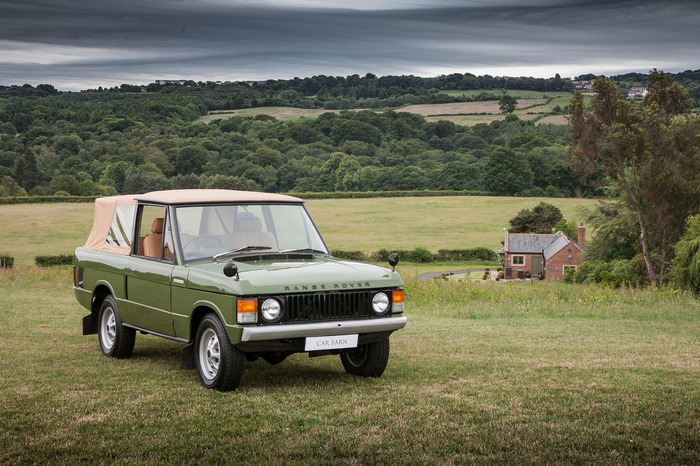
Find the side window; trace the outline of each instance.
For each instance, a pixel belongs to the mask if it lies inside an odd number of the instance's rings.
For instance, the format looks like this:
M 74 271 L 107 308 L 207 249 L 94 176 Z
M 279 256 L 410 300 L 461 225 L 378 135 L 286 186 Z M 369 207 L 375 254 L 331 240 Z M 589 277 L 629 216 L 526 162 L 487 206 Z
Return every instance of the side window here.
M 151 206 L 148 205 L 139 207 L 139 230 L 137 255 L 159 259 L 169 259 L 172 255 L 172 239 L 169 225 L 166 225 L 166 208 L 162 206 Z M 164 243 L 168 243 L 169 249 L 164 247 Z M 164 242 L 164 234 L 168 240 Z
M 106 244 L 116 246 L 131 247 L 130 239 L 133 233 L 133 224 L 135 205 L 131 204 L 118 204 L 116 207 L 114 216 L 106 240 Z

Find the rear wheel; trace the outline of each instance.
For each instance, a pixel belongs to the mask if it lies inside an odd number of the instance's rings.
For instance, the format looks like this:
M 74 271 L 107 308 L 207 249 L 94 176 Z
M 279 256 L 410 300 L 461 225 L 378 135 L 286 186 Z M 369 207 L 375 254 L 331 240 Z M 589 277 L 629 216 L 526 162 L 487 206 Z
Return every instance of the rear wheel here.
M 380 377 L 383 373 L 387 365 L 389 357 L 390 349 L 389 338 L 380 341 L 359 346 L 355 349 L 340 354 L 341 361 L 346 371 L 351 374 L 364 377 Z
M 206 315 L 200 323 L 195 340 L 195 360 L 201 382 L 204 387 L 224 391 L 234 390 L 239 384 L 242 376 L 245 357 L 243 353 L 231 344 L 223 326 L 217 316 L 212 313 Z
M 104 355 L 116 358 L 129 358 L 132 354 L 135 341 L 135 330 L 124 327 L 115 302 L 112 296 L 108 295 L 104 299 L 101 305 L 99 315 L 99 340 L 102 352 Z

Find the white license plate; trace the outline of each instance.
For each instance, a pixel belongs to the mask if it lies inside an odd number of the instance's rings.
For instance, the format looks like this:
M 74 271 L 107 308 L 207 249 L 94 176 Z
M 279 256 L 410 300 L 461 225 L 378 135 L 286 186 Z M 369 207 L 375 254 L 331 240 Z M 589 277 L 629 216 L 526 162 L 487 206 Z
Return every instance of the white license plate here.
M 352 348 L 356 348 L 358 344 L 358 334 L 354 334 L 350 335 L 331 336 L 313 337 L 307 337 L 305 341 L 305 351 L 317 351 L 335 349 Z

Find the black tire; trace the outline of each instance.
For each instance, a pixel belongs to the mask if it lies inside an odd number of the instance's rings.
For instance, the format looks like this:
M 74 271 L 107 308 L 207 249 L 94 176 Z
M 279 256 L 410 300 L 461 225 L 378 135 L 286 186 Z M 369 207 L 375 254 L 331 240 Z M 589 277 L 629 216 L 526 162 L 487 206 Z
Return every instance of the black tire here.
M 201 382 L 204 387 L 224 391 L 235 390 L 239 384 L 242 377 L 245 358 L 244 353 L 232 345 L 221 322 L 215 314 L 210 313 L 203 318 L 199 325 L 195 341 L 195 362 Z
M 346 371 L 351 374 L 364 377 L 380 377 L 383 373 L 387 365 L 389 357 L 390 349 L 389 338 L 380 341 L 359 346 L 358 348 L 340 354 L 341 361 Z
M 117 307 L 115 301 L 111 295 L 107 295 L 102 302 L 99 313 L 98 328 L 98 334 L 100 346 L 103 354 L 107 356 L 121 359 L 125 359 L 131 357 L 133 351 L 135 340 L 135 330 L 130 328 L 124 327 Z

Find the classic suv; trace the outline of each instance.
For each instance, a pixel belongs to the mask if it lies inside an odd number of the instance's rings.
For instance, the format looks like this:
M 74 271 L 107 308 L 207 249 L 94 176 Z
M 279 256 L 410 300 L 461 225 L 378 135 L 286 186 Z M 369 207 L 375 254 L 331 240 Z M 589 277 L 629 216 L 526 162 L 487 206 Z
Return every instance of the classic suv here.
M 241 379 L 245 360 L 254 361 L 259 357 L 274 365 L 293 353 L 306 352 L 311 356 L 339 354 L 344 368 L 350 374 L 368 377 L 381 377 L 389 357 L 389 335 L 405 326 L 403 282 L 397 272 L 380 267 L 333 258 L 300 199 L 284 195 L 224 190 L 174 190 L 96 199 L 94 225 L 85 246 L 75 250 L 74 289 L 78 302 L 91 312 L 83 318 L 83 334 L 98 334 L 102 352 L 109 357 L 128 358 L 133 352 L 136 330 L 189 344 L 182 351 L 182 368 L 196 367 L 203 386 L 224 391 L 236 389 Z M 398 259 L 393 254 L 389 262 L 394 267 Z

